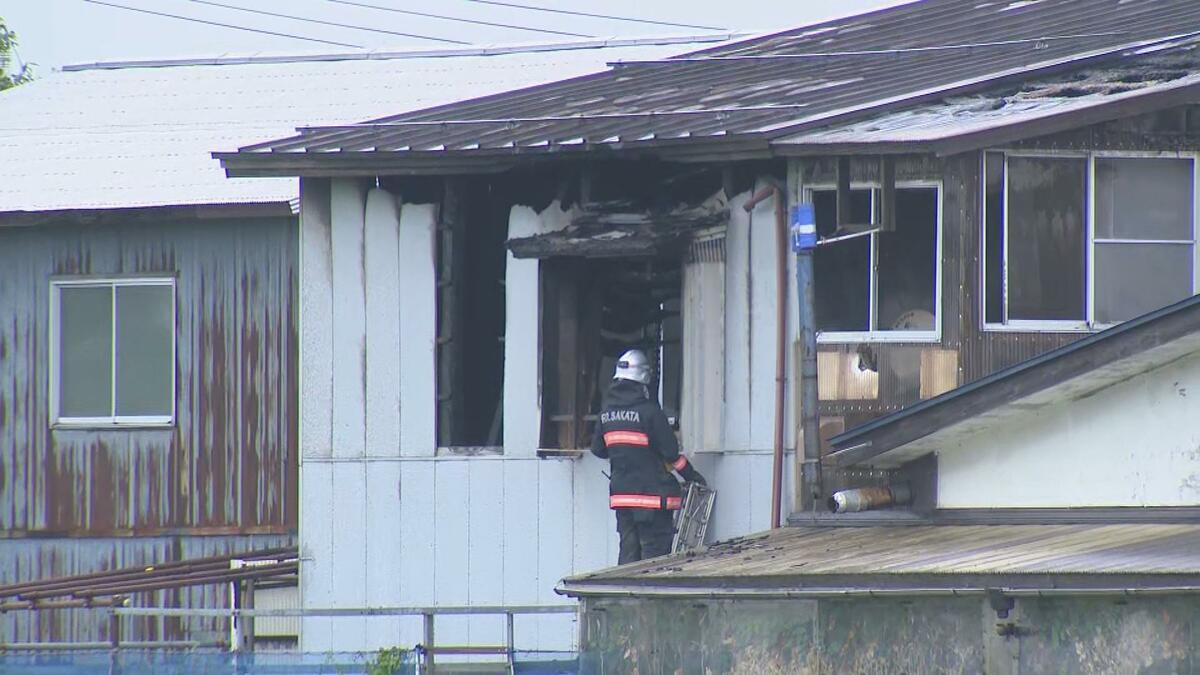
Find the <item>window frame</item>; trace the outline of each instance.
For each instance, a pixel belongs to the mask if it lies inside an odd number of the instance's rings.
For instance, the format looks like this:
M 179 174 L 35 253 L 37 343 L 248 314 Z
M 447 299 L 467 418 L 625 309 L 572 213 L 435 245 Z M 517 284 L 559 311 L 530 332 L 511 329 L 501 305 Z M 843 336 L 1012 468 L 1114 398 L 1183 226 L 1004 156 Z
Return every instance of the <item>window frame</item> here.
M 173 427 L 177 418 L 178 376 L 178 314 L 177 281 L 175 276 L 135 275 L 107 275 L 103 276 L 85 276 L 51 277 L 49 291 L 49 366 L 50 426 L 57 429 L 104 428 L 162 428 Z M 116 415 L 117 360 L 115 356 L 117 323 L 116 305 L 117 288 L 128 286 L 166 286 L 170 288 L 171 306 L 171 402 L 169 415 Z M 61 289 L 73 287 L 107 287 L 113 290 L 111 307 L 114 357 L 111 366 L 110 377 L 112 416 L 65 417 L 60 414 L 60 355 Z
M 1148 240 L 1102 239 L 1099 245 L 1128 243 L 1188 245 L 1192 246 L 1192 295 L 1200 293 L 1200 176 L 1200 152 L 1098 150 L 1094 151 L 1016 150 L 998 148 L 985 150 L 980 153 L 979 197 L 980 201 L 979 234 L 979 267 L 977 277 L 979 325 L 983 332 L 1068 333 L 1093 333 L 1113 327 L 1118 323 L 1096 321 L 1096 254 L 1098 241 L 1095 230 L 1096 192 L 1096 159 L 1173 159 L 1190 160 L 1192 164 L 1192 228 L 1190 240 Z M 1084 159 L 1086 166 L 1085 241 L 1085 321 L 1063 320 L 1010 320 L 1008 315 L 1009 231 L 1009 157 L 1056 159 Z M 986 288 L 987 270 L 987 153 L 1000 153 L 1004 159 L 1004 175 L 1002 200 L 1004 213 L 1002 237 L 1003 247 L 1001 285 L 1002 309 L 1002 323 L 987 323 L 988 295 Z
M 934 189 L 936 193 L 934 308 L 934 329 L 926 331 L 887 331 L 878 329 L 878 229 L 843 236 L 825 242 L 830 243 L 868 235 L 871 240 L 869 266 L 871 276 L 869 283 L 869 329 L 865 331 L 816 331 L 817 344 L 904 343 L 938 344 L 942 341 L 943 289 L 943 181 L 936 179 L 896 180 L 896 189 Z M 878 218 L 881 184 L 877 182 L 851 182 L 851 190 L 871 190 L 871 210 L 873 218 Z M 815 183 L 804 187 L 803 194 L 806 202 L 813 203 L 813 192 L 837 190 L 836 183 Z

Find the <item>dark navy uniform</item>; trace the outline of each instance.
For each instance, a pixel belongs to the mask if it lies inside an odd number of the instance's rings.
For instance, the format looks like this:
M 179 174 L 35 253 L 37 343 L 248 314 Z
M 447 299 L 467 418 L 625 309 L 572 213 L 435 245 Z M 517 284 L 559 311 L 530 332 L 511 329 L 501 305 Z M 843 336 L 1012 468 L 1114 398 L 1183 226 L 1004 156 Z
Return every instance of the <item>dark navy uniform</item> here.
M 591 450 L 595 456 L 611 461 L 611 473 L 609 506 L 615 511 L 620 542 L 619 563 L 623 564 L 670 553 L 674 533 L 673 515 L 681 507 L 682 489 L 669 467 L 679 472 L 686 480 L 705 481 L 680 452 L 675 435 L 664 413 L 656 401 L 649 398 L 646 386 L 633 381 L 616 379 L 610 387 L 596 429 Z

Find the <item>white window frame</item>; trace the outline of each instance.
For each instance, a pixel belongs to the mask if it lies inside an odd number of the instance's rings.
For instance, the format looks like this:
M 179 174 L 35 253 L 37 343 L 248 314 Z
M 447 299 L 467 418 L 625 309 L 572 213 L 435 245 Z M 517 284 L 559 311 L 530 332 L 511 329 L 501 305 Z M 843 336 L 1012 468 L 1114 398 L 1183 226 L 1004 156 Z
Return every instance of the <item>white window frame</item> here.
M 878 229 L 839 237 L 838 241 L 863 236 L 871 237 L 869 268 L 871 276 L 869 283 L 869 329 L 865 331 L 816 331 L 818 344 L 877 343 L 940 343 L 942 338 L 943 292 L 942 276 L 943 260 L 943 182 L 939 180 L 906 180 L 896 182 L 896 189 L 931 188 L 936 191 L 936 238 L 934 296 L 934 329 L 926 331 L 895 331 L 879 330 L 877 326 L 878 244 Z M 872 182 L 855 182 L 850 185 L 851 190 L 869 189 L 871 193 L 871 206 L 872 218 L 877 218 L 880 184 Z M 836 184 L 817 183 L 805 186 L 804 191 L 805 200 L 812 204 L 814 192 L 837 190 Z
M 105 427 L 124 428 L 147 427 L 168 427 L 174 424 L 177 411 L 177 356 L 178 340 L 176 279 L 172 276 L 115 276 L 52 278 L 50 284 L 49 347 L 49 385 L 51 416 L 51 426 L 57 428 L 90 428 Z M 107 287 L 112 289 L 112 309 L 113 350 L 116 350 L 116 288 L 129 286 L 168 286 L 171 290 L 171 400 L 170 413 L 166 415 L 121 416 L 115 414 L 116 398 L 116 375 L 117 361 L 114 354 L 110 375 L 112 415 L 92 417 L 64 417 L 60 415 L 59 373 L 61 365 L 59 330 L 61 306 L 60 297 L 62 288 L 81 287 Z
M 992 332 L 1081 333 L 1097 332 L 1118 324 L 1098 322 L 1095 317 L 1095 264 L 1097 244 L 1122 243 L 1192 245 L 1193 251 L 1192 294 L 1200 293 L 1200 248 L 1197 244 L 1200 234 L 1200 153 L 1167 151 L 1018 151 L 1002 149 L 989 149 L 981 153 L 979 191 L 980 201 L 979 238 L 980 263 L 978 275 L 980 326 L 983 331 Z M 1084 159 L 1086 164 L 1085 246 L 1086 307 L 1084 321 L 1060 320 L 1009 320 L 1008 315 L 1008 262 L 1009 176 L 1008 157 L 1021 157 L 1055 159 Z M 1193 189 L 1192 240 L 1135 240 L 1111 239 L 1097 240 L 1095 234 L 1095 192 L 1096 162 L 1098 158 L 1188 159 L 1192 161 Z M 987 323 L 987 212 L 986 153 L 1001 153 L 1004 157 L 1004 182 L 1002 195 L 1004 215 L 1003 229 L 1004 253 L 1001 279 L 1003 323 Z

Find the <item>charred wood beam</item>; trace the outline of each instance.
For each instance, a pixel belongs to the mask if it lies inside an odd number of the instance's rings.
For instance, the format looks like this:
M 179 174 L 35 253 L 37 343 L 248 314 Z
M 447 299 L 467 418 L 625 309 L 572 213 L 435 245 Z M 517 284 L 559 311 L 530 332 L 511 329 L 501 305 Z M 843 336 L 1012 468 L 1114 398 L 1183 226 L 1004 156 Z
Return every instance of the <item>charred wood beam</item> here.
M 726 209 L 686 208 L 665 212 L 635 212 L 621 211 L 625 203 L 608 202 L 575 217 L 567 228 L 562 231 L 509 240 L 508 247 L 516 258 L 584 257 L 589 258 L 630 257 L 646 258 L 680 254 L 696 231 L 725 224 L 729 220 Z

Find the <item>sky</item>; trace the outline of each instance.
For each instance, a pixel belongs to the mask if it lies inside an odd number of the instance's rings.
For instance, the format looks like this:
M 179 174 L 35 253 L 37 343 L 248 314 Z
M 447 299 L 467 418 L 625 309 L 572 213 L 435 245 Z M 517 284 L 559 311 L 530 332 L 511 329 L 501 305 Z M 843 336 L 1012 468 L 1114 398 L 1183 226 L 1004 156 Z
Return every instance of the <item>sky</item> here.
M 335 45 L 262 34 L 144 14 L 80 0 L 0 0 L 0 15 L 20 39 L 20 60 L 36 64 L 34 72 L 47 72 L 69 64 L 131 59 L 209 57 L 221 55 L 339 53 L 348 51 L 454 47 L 452 43 L 333 26 L 237 11 L 237 7 L 389 31 L 481 44 L 562 41 L 582 38 L 407 15 L 363 6 L 368 5 L 593 36 L 614 37 L 704 33 L 700 29 L 647 24 L 541 12 L 489 4 L 474 0 L 101 0 L 108 3 L 266 31 L 297 35 L 341 44 Z M 782 29 L 895 4 L 897 0 L 580 0 L 504 0 L 523 5 L 756 32 Z

